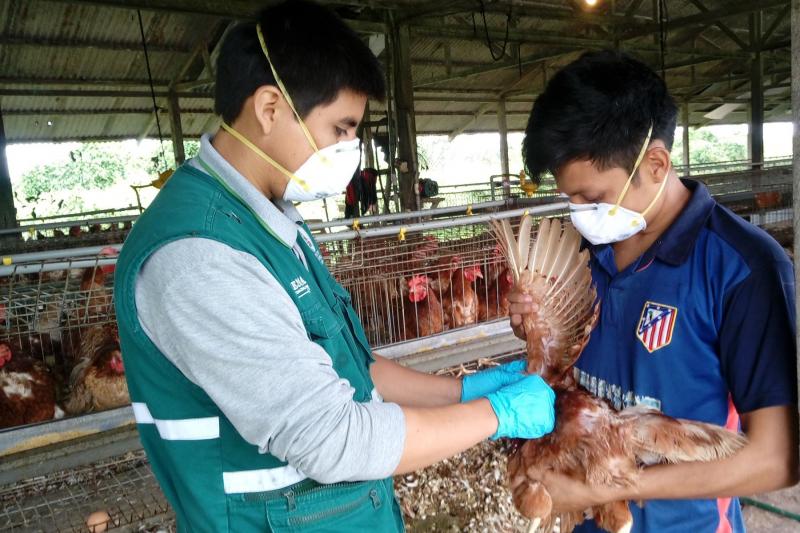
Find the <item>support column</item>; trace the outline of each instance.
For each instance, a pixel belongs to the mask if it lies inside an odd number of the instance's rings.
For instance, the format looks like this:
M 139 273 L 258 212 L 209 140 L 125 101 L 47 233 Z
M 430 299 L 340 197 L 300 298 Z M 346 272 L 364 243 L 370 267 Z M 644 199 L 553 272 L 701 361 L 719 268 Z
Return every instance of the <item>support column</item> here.
M 794 237 L 795 278 L 799 280 L 800 273 L 798 269 L 800 254 L 800 210 L 800 174 L 800 0 L 792 0 L 791 40 L 792 58 L 792 93 L 793 145 L 793 185 Z M 800 285 L 795 284 L 796 310 L 800 310 Z M 800 341 L 800 328 L 797 328 L 798 337 Z M 800 358 L 798 358 L 798 369 L 800 369 Z M 800 370 L 797 375 L 800 381 Z
M 682 123 L 683 127 L 682 144 L 683 153 L 682 154 L 682 162 L 685 169 L 685 176 L 689 176 L 691 173 L 690 164 L 691 166 L 690 155 L 690 138 L 689 134 L 690 122 L 690 115 L 689 102 L 687 101 L 682 104 Z
M 763 163 L 764 155 L 763 126 L 764 122 L 764 95 L 763 72 L 763 60 L 761 52 L 761 45 L 762 17 L 761 12 L 758 11 L 750 15 L 751 53 L 751 95 L 750 118 L 750 147 L 751 161 L 755 167 Z
M 500 139 L 500 149 L 501 171 L 503 175 L 503 193 L 505 200 L 510 197 L 509 161 L 508 149 L 507 128 L 506 103 L 505 98 L 501 97 L 498 102 L 497 107 L 497 112 L 498 128 Z
M 180 112 L 179 98 L 175 92 L 171 92 L 169 96 L 169 111 L 173 149 L 176 166 L 182 165 L 185 160 L 185 154 L 183 142 L 183 135 Z
M 7 142 L 3 123 L 2 110 L 0 110 L 0 229 L 8 229 L 17 227 L 16 210 L 14 204 L 12 186 L 6 156 L 6 150 Z
M 410 53 L 410 33 L 408 25 L 403 24 L 399 26 L 393 25 L 393 35 L 392 44 L 395 48 L 394 59 L 394 66 L 395 102 L 397 115 L 398 171 L 400 191 L 401 209 L 406 210 L 419 210 L 418 179 L 418 166 L 413 86 Z

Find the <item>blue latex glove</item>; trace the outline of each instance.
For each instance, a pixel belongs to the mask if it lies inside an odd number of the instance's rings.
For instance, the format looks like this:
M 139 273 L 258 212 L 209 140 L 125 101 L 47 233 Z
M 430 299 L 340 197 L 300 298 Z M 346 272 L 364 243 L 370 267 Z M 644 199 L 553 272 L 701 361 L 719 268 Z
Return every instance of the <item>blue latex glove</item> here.
M 496 367 L 463 377 L 462 382 L 461 403 L 468 402 L 485 396 L 505 386 L 519 381 L 525 377 L 526 362 L 523 360 L 513 361 Z
M 554 406 L 555 394 L 539 375 L 529 375 L 520 380 L 491 393 L 487 396 L 498 419 L 498 430 L 490 439 L 495 440 L 502 437 L 533 439 L 541 437 L 549 433 L 553 430 L 555 422 L 555 415 Z

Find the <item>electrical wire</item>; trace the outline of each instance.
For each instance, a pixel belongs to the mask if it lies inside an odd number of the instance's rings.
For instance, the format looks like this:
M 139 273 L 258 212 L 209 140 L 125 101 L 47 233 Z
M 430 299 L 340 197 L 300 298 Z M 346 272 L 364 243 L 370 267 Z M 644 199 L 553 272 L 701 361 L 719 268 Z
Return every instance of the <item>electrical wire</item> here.
M 669 17 L 668 13 L 666 0 L 659 0 L 658 4 L 659 32 L 660 63 L 662 79 L 666 80 L 666 61 L 665 61 L 667 50 L 667 37 Z
M 156 121 L 160 144 L 162 161 L 165 167 L 167 166 L 167 162 L 165 154 L 162 129 L 160 123 L 154 85 L 148 50 L 146 41 L 141 10 L 137 10 L 138 20 L 142 44 L 144 52 L 147 73 L 153 106 L 153 111 Z
M 480 8 L 483 22 L 483 26 L 486 43 L 492 58 L 495 62 L 499 61 L 505 57 L 508 42 L 511 12 L 511 7 L 509 4 L 509 10 L 507 14 L 505 34 L 504 40 L 501 51 L 499 55 L 495 55 L 493 44 L 490 37 L 487 23 L 485 7 L 483 0 L 479 0 Z M 473 28 L 474 26 L 474 13 L 473 15 Z

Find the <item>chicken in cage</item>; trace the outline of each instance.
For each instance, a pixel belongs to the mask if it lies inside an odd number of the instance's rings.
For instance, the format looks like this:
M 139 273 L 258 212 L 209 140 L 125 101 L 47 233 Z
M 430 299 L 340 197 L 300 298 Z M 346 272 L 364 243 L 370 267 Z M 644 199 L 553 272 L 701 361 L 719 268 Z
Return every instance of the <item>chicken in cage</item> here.
M 73 258 L 65 261 L 59 259 L 15 264 L 10 275 L 0 277 L 0 422 L 2 428 L 49 420 L 62 416 L 65 409 L 70 415 L 122 406 L 129 403 L 114 316 L 113 301 L 113 257 L 119 252 L 110 247 L 101 250 L 97 256 Z

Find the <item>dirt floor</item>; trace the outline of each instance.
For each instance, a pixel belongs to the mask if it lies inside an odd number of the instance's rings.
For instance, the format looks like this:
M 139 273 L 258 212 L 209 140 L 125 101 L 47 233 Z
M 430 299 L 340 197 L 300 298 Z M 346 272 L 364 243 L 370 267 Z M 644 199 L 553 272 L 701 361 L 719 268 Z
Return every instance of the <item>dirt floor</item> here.
M 800 532 L 800 522 L 795 521 L 755 507 L 744 505 L 743 512 L 749 533 L 795 533 Z M 767 494 L 759 495 L 752 498 L 757 501 L 766 503 L 796 514 L 800 514 L 800 485 L 792 488 Z

